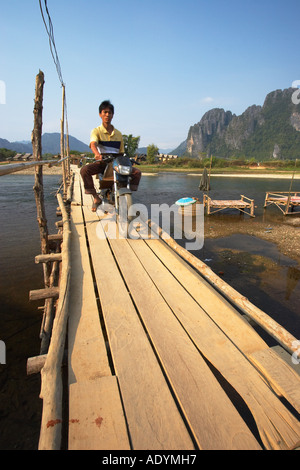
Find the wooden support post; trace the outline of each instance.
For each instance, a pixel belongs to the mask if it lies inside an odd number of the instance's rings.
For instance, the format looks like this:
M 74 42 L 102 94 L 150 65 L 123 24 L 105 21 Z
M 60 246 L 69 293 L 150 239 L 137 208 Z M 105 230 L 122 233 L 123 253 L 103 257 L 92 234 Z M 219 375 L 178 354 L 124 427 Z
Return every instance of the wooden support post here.
M 59 233 L 55 234 L 48 235 L 48 240 L 51 241 L 59 241 L 63 240 L 63 234 Z
M 254 215 L 254 200 L 251 201 L 250 215 L 253 217 Z
M 51 335 L 55 313 L 55 309 L 57 300 L 56 298 L 47 298 L 45 301 L 43 320 L 42 321 L 40 335 L 41 343 L 40 350 L 40 354 L 44 354 L 48 352 Z M 59 275 L 59 269 L 62 264 L 55 260 L 52 264 L 52 271 L 50 277 L 50 287 L 54 287 L 57 283 Z
M 61 130 L 61 137 L 60 141 L 61 155 L 62 160 L 65 156 L 64 134 L 64 126 L 65 106 L 65 87 L 63 84 L 62 89 L 62 109 Z M 66 167 L 66 163 L 64 160 L 62 163 L 63 183 L 63 195 L 65 199 L 67 192 L 67 182 Z
M 208 182 L 208 191 L 210 188 L 210 181 L 211 175 L 212 161 L 212 156 L 211 154 L 210 163 L 209 175 Z
M 28 358 L 27 363 L 27 375 L 31 375 L 40 372 L 44 365 L 46 360 L 47 355 L 45 354 L 42 355 L 30 358 Z
M 37 255 L 35 258 L 35 263 L 37 264 L 42 263 L 46 263 L 56 261 L 61 261 L 62 257 L 61 253 L 50 253 L 52 254 L 42 255 Z
M 70 155 L 69 139 L 68 122 L 67 120 L 66 123 L 66 156 L 69 157 Z M 67 172 L 67 176 L 68 184 L 70 184 L 71 173 L 70 166 L 70 158 L 68 158 L 67 162 L 66 160 Z
M 47 354 L 41 354 L 41 355 L 29 358 L 28 357 L 26 372 L 27 370 L 27 375 L 30 375 L 35 374 L 40 372 L 44 366 L 47 358 Z M 64 353 L 62 365 L 66 366 L 68 357 L 67 351 L 64 351 Z
M 74 172 L 72 176 L 70 176 L 70 180 L 67 192 L 67 195 L 66 202 L 70 204 L 72 199 L 73 192 L 74 178 Z
M 35 290 L 30 291 L 29 296 L 29 300 L 31 301 L 44 299 L 51 298 L 58 298 L 59 294 L 59 288 L 57 287 L 50 287 L 52 288 L 48 288 Z
M 41 70 L 36 77 L 36 80 L 34 114 L 34 128 L 32 132 L 32 137 L 33 159 L 38 161 L 42 160 L 42 120 L 43 98 L 44 75 Z M 44 201 L 43 182 L 43 173 L 42 166 L 35 166 L 35 183 L 33 189 L 34 189 L 37 211 L 37 218 L 39 227 L 41 244 L 41 254 L 47 254 L 49 250 L 48 243 L 48 232 Z M 45 286 L 48 288 L 49 284 L 50 266 L 46 264 L 43 265 Z

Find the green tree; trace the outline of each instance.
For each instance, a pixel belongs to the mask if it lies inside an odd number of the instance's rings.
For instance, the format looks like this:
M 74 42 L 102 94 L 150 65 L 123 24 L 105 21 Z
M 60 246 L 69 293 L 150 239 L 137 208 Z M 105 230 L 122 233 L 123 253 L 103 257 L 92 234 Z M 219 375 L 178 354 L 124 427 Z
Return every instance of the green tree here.
M 150 163 L 154 163 L 155 161 L 156 156 L 158 155 L 159 151 L 158 147 L 153 144 L 150 144 L 147 148 L 147 161 Z
M 134 158 L 135 155 L 139 145 L 140 137 L 141 136 L 135 137 L 133 137 L 131 133 L 130 135 L 123 135 L 124 145 L 126 155 L 130 158 Z
M 15 151 L 9 150 L 5 148 L 1 148 L 0 151 L 0 161 L 12 160 L 13 158 L 17 153 Z

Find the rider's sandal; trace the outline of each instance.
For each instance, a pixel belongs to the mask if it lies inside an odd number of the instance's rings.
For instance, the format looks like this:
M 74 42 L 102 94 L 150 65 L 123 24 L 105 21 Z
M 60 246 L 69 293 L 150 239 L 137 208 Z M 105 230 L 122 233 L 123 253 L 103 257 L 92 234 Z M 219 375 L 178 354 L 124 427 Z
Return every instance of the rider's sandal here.
M 99 205 L 101 205 L 101 201 L 99 202 L 93 202 L 92 208 L 92 212 L 96 212 Z

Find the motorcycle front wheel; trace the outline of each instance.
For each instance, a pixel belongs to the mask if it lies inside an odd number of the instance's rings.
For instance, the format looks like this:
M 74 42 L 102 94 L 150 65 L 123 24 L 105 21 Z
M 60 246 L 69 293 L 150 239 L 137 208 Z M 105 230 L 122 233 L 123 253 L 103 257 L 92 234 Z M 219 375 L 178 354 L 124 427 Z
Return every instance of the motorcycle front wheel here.
M 129 234 L 128 229 L 129 231 L 130 218 L 128 214 L 130 208 L 132 204 L 132 195 L 130 194 L 124 194 L 118 198 L 118 205 L 119 209 L 118 214 L 118 224 L 119 232 L 120 236 L 124 238 L 128 238 Z

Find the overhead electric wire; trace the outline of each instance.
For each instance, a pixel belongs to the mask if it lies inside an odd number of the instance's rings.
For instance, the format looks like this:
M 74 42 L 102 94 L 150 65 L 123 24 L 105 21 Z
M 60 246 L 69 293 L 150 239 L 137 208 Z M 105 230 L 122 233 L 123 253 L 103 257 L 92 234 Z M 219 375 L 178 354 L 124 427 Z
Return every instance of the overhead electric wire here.
M 49 40 L 50 49 L 53 60 L 57 71 L 58 77 L 62 87 L 65 88 L 65 85 L 63 79 L 61 67 L 56 47 L 54 35 L 54 30 L 53 25 L 47 4 L 47 0 L 44 0 L 44 5 L 45 9 L 48 19 L 48 24 L 47 24 L 44 13 L 43 8 L 42 2 L 43 1 L 39 0 L 39 3 L 42 17 L 45 27 Z M 66 96 L 64 93 L 64 113 L 66 121 L 66 126 L 67 134 L 68 136 L 68 128 L 67 107 Z
M 64 85 L 61 68 L 55 42 L 53 25 L 47 4 L 47 0 L 44 0 L 45 8 L 47 14 L 49 26 L 47 24 L 43 10 L 43 8 L 41 0 L 39 0 L 39 2 L 42 18 L 49 38 L 49 42 L 51 54 L 53 58 L 56 68 L 61 85 L 64 86 Z

